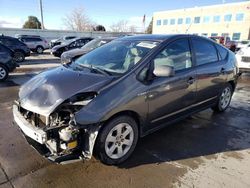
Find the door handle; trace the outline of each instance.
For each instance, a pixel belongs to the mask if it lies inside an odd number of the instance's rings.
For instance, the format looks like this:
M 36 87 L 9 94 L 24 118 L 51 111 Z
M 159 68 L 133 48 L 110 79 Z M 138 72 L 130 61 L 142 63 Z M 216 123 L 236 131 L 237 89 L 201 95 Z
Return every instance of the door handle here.
M 195 82 L 195 78 L 193 77 L 189 77 L 189 79 L 187 81 L 188 84 L 191 85 Z
M 223 74 L 225 74 L 225 68 L 221 68 L 221 69 L 220 73 Z

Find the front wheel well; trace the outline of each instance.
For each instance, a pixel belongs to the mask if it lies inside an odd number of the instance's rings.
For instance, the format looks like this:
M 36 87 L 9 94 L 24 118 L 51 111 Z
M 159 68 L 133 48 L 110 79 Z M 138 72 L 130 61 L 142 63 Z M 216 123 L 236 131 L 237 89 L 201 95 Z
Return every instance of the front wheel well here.
M 229 81 L 228 83 L 232 86 L 233 92 L 235 90 L 236 86 L 235 82 L 233 81 Z
M 136 113 L 136 112 L 128 110 L 124 110 L 126 111 L 122 111 L 117 113 L 113 115 L 109 118 L 106 120 L 104 124 L 119 116 L 128 116 L 133 118 L 136 122 L 138 126 L 139 137 L 141 134 L 141 126 L 142 122 L 140 117 L 139 114 Z

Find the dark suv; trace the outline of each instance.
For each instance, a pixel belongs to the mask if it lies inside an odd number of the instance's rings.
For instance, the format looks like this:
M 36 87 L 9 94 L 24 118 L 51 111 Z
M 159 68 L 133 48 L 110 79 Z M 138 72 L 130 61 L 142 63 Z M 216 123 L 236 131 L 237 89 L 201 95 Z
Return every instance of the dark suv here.
M 101 161 L 107 164 L 118 164 L 126 160 L 132 153 L 136 146 L 138 139 L 163 127 L 187 117 L 195 113 L 210 107 L 217 112 L 224 112 L 228 107 L 237 83 L 238 74 L 236 64 L 236 59 L 234 53 L 222 46 L 209 39 L 197 36 L 187 35 L 142 35 L 117 39 L 86 54 L 70 64 L 46 71 L 34 77 L 20 88 L 18 99 L 13 107 L 14 119 L 24 134 L 31 140 L 48 150 L 45 156 L 56 162 L 60 162 L 72 159 L 88 159 L 92 156 L 93 148 Z
M 14 51 L 14 60 L 17 62 L 23 62 L 25 59 L 25 57 L 30 56 L 30 49 L 24 43 L 20 41 L 16 38 L 11 37 L 2 35 L 0 35 L 0 43 L 1 43 L 9 48 Z
M 8 78 L 9 72 L 10 72 L 14 71 L 17 66 L 18 66 L 14 60 L 13 62 L 13 58 L 14 52 L 12 50 L 5 46 L 0 43 L 0 82 L 6 80 Z

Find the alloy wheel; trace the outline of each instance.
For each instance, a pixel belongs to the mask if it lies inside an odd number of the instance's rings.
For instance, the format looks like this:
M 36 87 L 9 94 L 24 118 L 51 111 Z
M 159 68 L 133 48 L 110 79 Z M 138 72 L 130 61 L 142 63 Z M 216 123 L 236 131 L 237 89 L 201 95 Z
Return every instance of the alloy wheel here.
M 6 77 L 7 73 L 5 69 L 2 67 L 0 67 L 0 80 L 2 80 Z
M 222 109 L 224 109 L 229 105 L 231 97 L 231 91 L 229 87 L 226 87 L 223 91 L 220 98 L 220 104 Z
M 134 132 L 131 126 L 127 123 L 121 123 L 119 124 L 118 124 L 114 127 L 110 131 L 107 136 L 105 142 L 105 151 L 108 157 L 109 157 L 112 159 L 118 159 L 123 157 L 123 156 L 127 154 L 127 153 L 130 149 L 133 143 L 134 139 Z

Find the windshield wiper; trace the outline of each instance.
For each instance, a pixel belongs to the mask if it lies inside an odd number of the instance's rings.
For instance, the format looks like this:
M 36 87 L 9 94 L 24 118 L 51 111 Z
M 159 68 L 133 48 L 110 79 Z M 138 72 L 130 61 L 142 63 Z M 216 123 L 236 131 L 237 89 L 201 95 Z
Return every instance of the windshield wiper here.
M 98 67 L 96 67 L 92 65 L 88 65 L 84 64 L 86 65 L 82 64 L 78 64 L 80 67 L 85 68 L 91 69 L 96 71 L 102 74 L 107 75 L 112 75 L 110 72 L 104 69 L 102 69 Z

